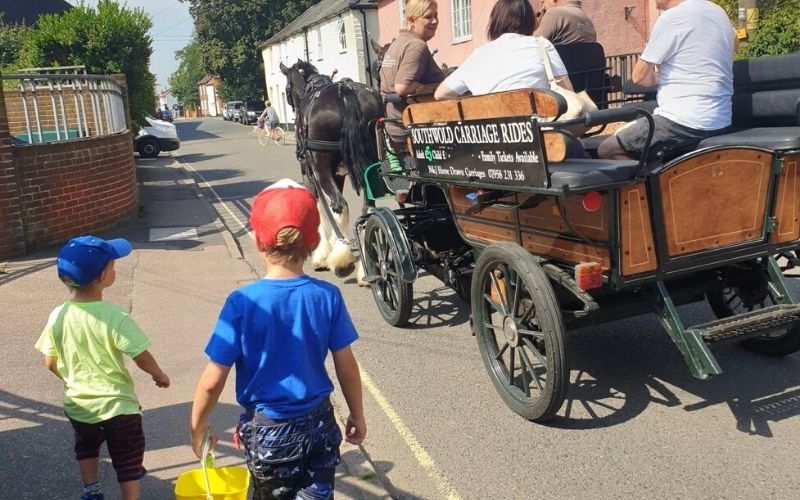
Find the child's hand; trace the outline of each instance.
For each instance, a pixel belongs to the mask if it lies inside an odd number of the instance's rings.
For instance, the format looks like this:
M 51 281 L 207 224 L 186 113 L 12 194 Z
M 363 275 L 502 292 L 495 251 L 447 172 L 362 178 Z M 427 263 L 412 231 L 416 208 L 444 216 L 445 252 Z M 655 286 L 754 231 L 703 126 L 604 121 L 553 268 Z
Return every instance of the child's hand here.
M 366 423 L 363 417 L 357 419 L 350 415 L 349 415 L 346 422 L 345 435 L 345 440 L 349 443 L 357 445 L 361 444 L 365 438 L 367 433 L 367 428 Z
M 152 379 L 158 387 L 164 388 L 168 388 L 170 385 L 170 380 L 167 374 L 162 371 L 159 375 L 153 375 Z
M 210 429 L 206 427 L 193 432 L 192 433 L 192 447 L 196 457 L 204 461 L 206 457 L 202 457 L 202 451 L 203 441 L 206 431 Z M 208 450 L 209 452 L 214 449 L 219 440 L 219 436 L 214 434 L 210 435 L 210 445 Z

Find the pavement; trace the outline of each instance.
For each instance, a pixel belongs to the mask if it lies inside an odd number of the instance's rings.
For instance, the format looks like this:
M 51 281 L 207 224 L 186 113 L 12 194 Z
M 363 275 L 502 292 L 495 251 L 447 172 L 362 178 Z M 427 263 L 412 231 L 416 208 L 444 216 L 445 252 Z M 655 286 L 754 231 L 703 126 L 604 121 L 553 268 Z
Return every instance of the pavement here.
M 148 376 L 128 362 L 143 409 L 147 449 L 144 462 L 149 472 L 142 482 L 142 499 L 171 499 L 178 474 L 199 467 L 188 443 L 188 421 L 195 384 L 206 361 L 203 348 L 226 296 L 233 289 L 258 277 L 260 271 L 244 260 L 236 242 L 192 178 L 173 157 L 162 156 L 154 160 L 137 160 L 140 204 L 138 220 L 100 235 L 129 238 L 134 248 L 132 255 L 117 262 L 117 282 L 107 290 L 104 299 L 126 307 L 153 343 L 151 351 L 173 382 L 168 390 L 155 387 Z M 17 458 L 0 460 L 0 476 L 3 480 L 4 499 L 77 498 L 81 482 L 72 453 L 72 432 L 61 408 L 61 388 L 57 380 L 42 366 L 42 358 L 32 347 L 51 310 L 70 296 L 55 274 L 54 260 L 58 247 L 0 263 L 0 335 L 5 347 L 0 354 L 4 375 L 0 388 L 0 455 Z M 337 468 L 336 499 L 391 499 L 363 448 L 342 443 L 342 464 Z M 229 382 L 209 422 L 221 439 L 216 451 L 216 466 L 243 465 L 242 453 L 233 446 L 231 433 L 238 419 L 239 408 L 234 399 L 233 380 Z M 108 500 L 121 498 L 109 457 L 101 454 L 101 477 Z M 344 422 L 346 407 L 338 387 L 332 397 L 340 423 Z

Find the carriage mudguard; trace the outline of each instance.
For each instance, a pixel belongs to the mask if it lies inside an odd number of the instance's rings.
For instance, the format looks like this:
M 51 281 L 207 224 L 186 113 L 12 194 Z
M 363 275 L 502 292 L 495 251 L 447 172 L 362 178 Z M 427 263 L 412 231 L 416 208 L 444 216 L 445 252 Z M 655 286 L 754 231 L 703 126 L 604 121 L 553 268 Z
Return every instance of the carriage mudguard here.
M 404 230 L 394 213 L 388 207 L 376 207 L 371 215 L 380 219 L 385 225 L 397 247 L 397 252 L 399 257 L 402 270 L 402 277 L 403 281 L 410 283 L 415 281 L 417 276 L 417 269 L 413 261 L 412 255 L 409 243 Z

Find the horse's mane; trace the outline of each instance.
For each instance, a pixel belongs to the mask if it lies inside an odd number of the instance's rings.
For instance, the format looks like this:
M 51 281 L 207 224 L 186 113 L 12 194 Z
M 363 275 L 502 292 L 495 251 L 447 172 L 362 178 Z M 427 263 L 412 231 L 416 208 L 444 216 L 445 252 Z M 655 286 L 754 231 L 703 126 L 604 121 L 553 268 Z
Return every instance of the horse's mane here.
M 307 61 L 298 60 L 298 62 L 294 65 L 297 70 L 302 70 L 303 74 L 306 78 L 311 75 L 318 74 L 318 70 L 314 65 Z

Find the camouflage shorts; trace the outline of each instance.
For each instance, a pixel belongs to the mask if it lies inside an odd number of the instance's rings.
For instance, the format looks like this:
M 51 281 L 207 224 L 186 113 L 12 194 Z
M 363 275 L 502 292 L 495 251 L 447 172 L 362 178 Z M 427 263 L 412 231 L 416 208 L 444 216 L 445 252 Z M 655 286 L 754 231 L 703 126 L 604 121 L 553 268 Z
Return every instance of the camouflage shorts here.
M 335 468 L 340 459 L 339 446 L 342 440 L 342 434 L 335 420 L 330 400 L 326 400 L 307 415 L 286 420 L 273 420 L 260 411 L 251 415 L 243 414 L 238 432 L 246 454 L 247 464 L 254 481 L 254 500 L 277 499 L 333 499 Z

